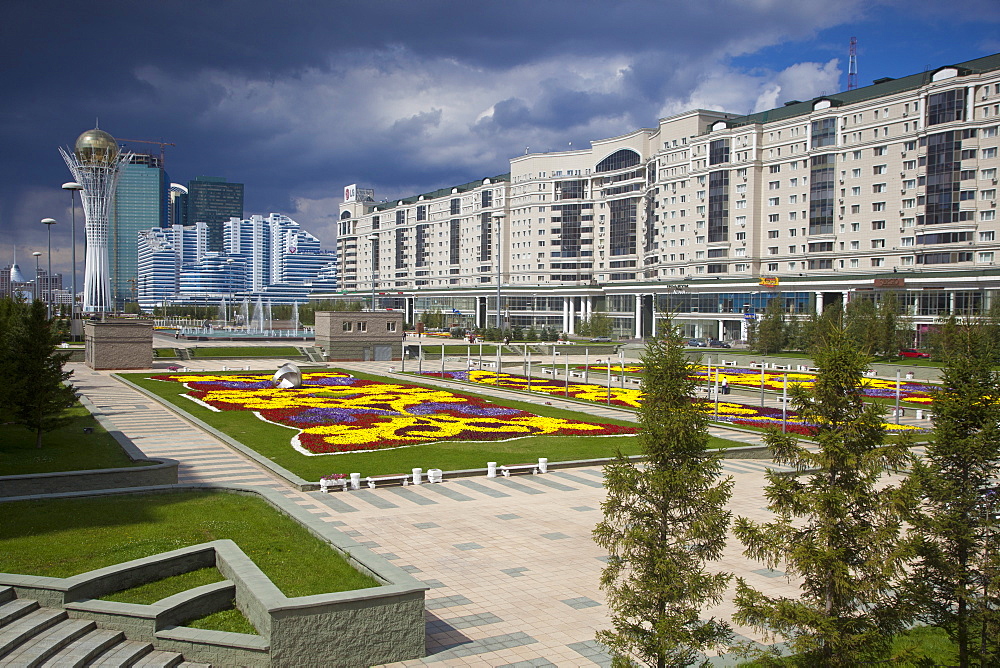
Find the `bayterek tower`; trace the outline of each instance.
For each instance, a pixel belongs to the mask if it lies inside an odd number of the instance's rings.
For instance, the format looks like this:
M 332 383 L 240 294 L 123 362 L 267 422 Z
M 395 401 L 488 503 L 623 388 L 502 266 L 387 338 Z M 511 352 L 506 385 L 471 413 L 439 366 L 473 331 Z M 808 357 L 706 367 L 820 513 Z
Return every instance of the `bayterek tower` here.
M 122 165 L 128 161 L 130 154 L 121 154 L 114 138 L 106 132 L 96 128 L 83 133 L 77 138 L 72 154 L 60 147 L 59 150 L 75 181 L 82 186 L 81 197 L 85 216 L 86 246 L 83 312 L 103 312 L 111 310 L 112 304 L 109 277 L 108 246 L 109 210 L 113 203 Z

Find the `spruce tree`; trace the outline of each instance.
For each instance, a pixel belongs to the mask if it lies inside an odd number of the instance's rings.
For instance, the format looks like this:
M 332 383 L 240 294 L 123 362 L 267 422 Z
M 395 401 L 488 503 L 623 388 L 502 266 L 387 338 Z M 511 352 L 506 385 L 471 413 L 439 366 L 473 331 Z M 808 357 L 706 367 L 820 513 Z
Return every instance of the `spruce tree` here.
M 75 390 L 65 383 L 72 373 L 62 369 L 70 353 L 57 353 L 58 337 L 46 312 L 46 305 L 39 299 L 19 309 L 19 314 L 12 318 L 6 333 L 5 353 L 10 356 L 4 370 L 4 380 L 7 385 L 6 395 L 12 420 L 36 433 L 36 447 L 42 447 L 42 434 L 65 424 L 64 411 L 75 399 Z
M 733 529 L 749 557 L 802 579 L 800 599 L 770 596 L 750 587 L 742 578 L 737 583 L 735 622 L 784 637 L 805 666 L 868 666 L 888 656 L 892 635 L 902 628 L 891 588 L 900 563 L 896 550 L 900 528 L 895 488 L 883 485 L 885 474 L 904 465 L 909 455 L 905 442 L 883 445 L 885 433 L 879 405 L 865 405 L 860 387 L 869 359 L 842 330 L 833 330 L 814 358 L 820 371 L 813 390 L 794 389 L 794 405 L 807 421 L 817 424 L 814 435 L 818 448 L 807 449 L 792 435 L 773 430 L 765 438 L 776 462 L 794 467 L 800 476 L 784 476 L 769 472 L 765 495 L 775 519 L 761 524 L 739 517 Z
M 999 597 L 997 575 L 997 497 L 984 492 L 995 484 L 1000 470 L 1000 375 L 985 360 L 995 359 L 998 345 L 992 322 L 958 325 L 951 323 L 942 388 L 934 397 L 935 437 L 927 446 L 925 458 L 915 463 L 909 481 L 914 510 L 908 518 L 911 528 L 908 535 L 915 559 L 906 588 L 918 620 L 944 627 L 956 644 L 960 668 L 972 666 L 996 666 L 1000 661 L 997 644 Z
M 756 336 L 756 350 L 762 355 L 776 354 L 781 352 L 785 347 L 787 343 L 784 308 L 779 298 L 772 298 L 768 303 L 763 316 L 757 327 Z
M 721 462 L 717 455 L 707 453 L 707 414 L 690 400 L 695 391 L 692 366 L 683 353 L 683 341 L 672 327 L 648 344 L 643 359 L 643 403 L 639 412 L 642 429 L 638 438 L 646 464 L 636 464 L 621 454 L 605 470 L 606 500 L 603 504 L 604 520 L 594 529 L 594 541 L 609 551 L 609 560 L 601 578 L 601 588 L 606 592 L 613 629 L 598 632 L 597 639 L 613 651 L 615 666 L 631 665 L 633 658 L 650 667 L 683 666 L 695 663 L 705 649 L 725 644 L 731 635 L 727 622 L 699 619 L 703 607 L 720 602 L 732 575 L 708 571 L 707 563 L 721 558 L 731 517 L 726 505 L 731 495 L 732 479 L 721 480 Z

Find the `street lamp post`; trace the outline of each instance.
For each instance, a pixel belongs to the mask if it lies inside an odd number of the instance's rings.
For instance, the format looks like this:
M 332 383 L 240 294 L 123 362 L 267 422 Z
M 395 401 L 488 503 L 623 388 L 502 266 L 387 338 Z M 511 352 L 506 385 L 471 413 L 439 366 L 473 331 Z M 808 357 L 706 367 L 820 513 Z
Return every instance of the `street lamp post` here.
M 371 303 L 371 310 L 375 312 L 376 286 L 377 272 L 375 263 L 374 244 L 378 241 L 379 237 L 377 234 L 371 234 L 366 237 L 371 242 L 371 260 L 372 264 L 371 269 L 372 296 Z
M 47 226 L 48 239 L 47 258 L 46 296 L 47 314 L 50 319 L 52 316 L 52 279 L 51 256 L 51 226 L 56 224 L 56 220 L 51 218 L 45 218 L 40 221 Z
M 38 295 L 40 288 L 39 265 L 39 259 L 42 253 L 38 251 L 36 251 L 31 254 L 34 256 L 36 264 L 35 283 L 35 293 L 33 299 L 39 299 Z
M 67 182 L 62 185 L 62 189 L 70 191 L 71 197 L 72 242 L 71 258 L 72 268 L 72 279 L 71 283 L 72 287 L 71 304 L 71 335 L 75 330 L 75 321 L 77 285 L 76 279 L 77 273 L 77 262 L 76 255 L 77 245 L 76 241 L 75 208 L 76 192 L 82 190 L 83 186 L 76 182 Z
M 497 285 L 496 322 L 497 328 L 502 334 L 501 288 L 501 280 L 502 276 L 501 265 L 502 260 L 501 229 L 501 225 L 505 214 L 501 213 L 494 213 L 493 218 L 495 224 L 494 235 L 494 245 L 496 250 L 497 270 Z

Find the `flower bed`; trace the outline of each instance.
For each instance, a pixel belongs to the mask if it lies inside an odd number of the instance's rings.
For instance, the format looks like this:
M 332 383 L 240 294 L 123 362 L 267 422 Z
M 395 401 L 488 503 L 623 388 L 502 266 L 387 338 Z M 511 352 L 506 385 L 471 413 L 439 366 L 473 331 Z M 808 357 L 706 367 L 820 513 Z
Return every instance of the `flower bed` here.
M 761 370 L 749 368 L 723 367 L 712 366 L 711 379 L 713 383 L 717 376 L 720 383 L 725 379 L 730 386 L 738 386 L 759 389 L 761 385 Z M 809 388 L 815 383 L 817 375 L 813 373 L 794 371 L 787 372 L 764 370 L 764 388 L 781 393 L 786 374 L 789 388 L 795 385 L 802 385 Z M 933 402 L 933 393 L 939 389 L 930 385 L 909 381 L 900 381 L 900 399 L 909 403 L 929 404 Z M 896 395 L 896 381 L 865 377 L 862 381 L 864 396 L 872 398 L 887 398 L 894 399 Z M 610 370 L 614 373 L 642 374 L 643 365 L 613 365 Z M 696 371 L 691 377 L 701 381 L 708 381 L 709 367 L 705 365 L 695 365 Z M 593 374 L 607 373 L 609 367 L 605 364 L 575 367 L 579 369 L 587 369 Z
M 785 423 L 787 430 L 810 436 L 817 425 L 802 420 L 796 411 L 787 410 L 784 417 L 780 408 L 760 407 L 733 402 L 719 402 L 717 419 L 715 401 L 696 399 L 703 404 L 704 411 L 720 422 L 725 422 L 740 426 L 763 428 L 781 427 Z M 476 370 L 464 371 L 425 373 L 425 376 L 443 378 L 516 389 L 528 390 L 528 380 L 525 376 Z M 576 399 L 608 404 L 608 387 L 600 385 L 570 382 L 568 386 L 568 397 Z M 644 393 L 637 389 L 611 387 L 611 405 L 639 408 Z M 567 396 L 567 386 L 565 382 L 535 379 L 531 378 L 530 391 L 560 396 Z M 885 423 L 885 428 L 890 433 L 926 431 L 920 427 Z
M 151 376 L 153 380 L 182 383 L 190 390 L 186 396 L 215 411 L 252 411 L 263 420 L 296 429 L 299 433 L 290 440 L 297 451 L 310 455 L 376 450 L 443 441 L 480 440 L 503 440 L 527 436 L 550 435 L 599 436 L 636 433 L 636 428 L 540 416 L 439 389 L 358 379 L 346 374 L 334 372 L 303 373 L 303 387 L 293 389 L 275 389 L 269 374 L 212 375 L 196 374 Z

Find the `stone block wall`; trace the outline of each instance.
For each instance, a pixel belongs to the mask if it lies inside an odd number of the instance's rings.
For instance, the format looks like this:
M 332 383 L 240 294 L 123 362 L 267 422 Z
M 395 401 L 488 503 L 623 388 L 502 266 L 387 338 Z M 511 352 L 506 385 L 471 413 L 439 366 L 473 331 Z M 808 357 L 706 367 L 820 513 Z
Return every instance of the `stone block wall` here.
M 89 367 L 96 370 L 119 369 L 147 369 L 152 368 L 153 353 L 152 338 L 153 329 L 150 323 L 133 320 L 118 320 L 105 322 L 87 321 L 84 326 L 85 344 L 85 361 Z
M 316 312 L 316 346 L 324 350 L 324 358 L 330 361 L 365 361 L 376 360 L 383 361 L 398 360 L 402 359 L 403 316 L 402 312 L 394 311 L 340 312 Z

